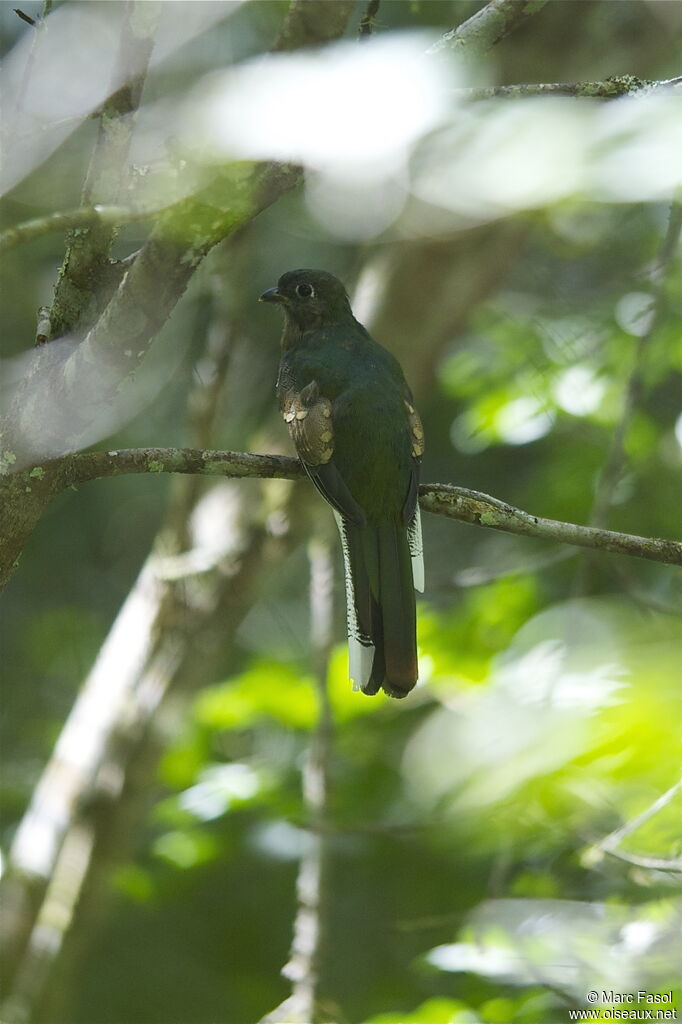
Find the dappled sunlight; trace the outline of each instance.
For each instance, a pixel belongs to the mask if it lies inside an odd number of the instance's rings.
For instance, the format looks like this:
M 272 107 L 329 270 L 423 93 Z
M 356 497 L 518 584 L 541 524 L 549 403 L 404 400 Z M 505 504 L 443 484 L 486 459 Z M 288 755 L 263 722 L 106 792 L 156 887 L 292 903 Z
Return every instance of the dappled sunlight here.
M 649 292 L 628 292 L 618 301 L 615 311 L 615 318 L 619 325 L 629 334 L 639 337 L 645 336 L 651 329 L 655 314 L 654 308 L 655 304 L 653 294 Z
M 209 821 L 226 813 L 231 807 L 246 803 L 256 796 L 261 786 L 260 778 L 251 765 L 241 763 L 210 765 L 202 771 L 196 784 L 181 793 L 178 799 L 179 807 L 202 821 Z
M 639 657 L 647 633 L 622 604 L 603 600 L 572 601 L 539 613 L 522 626 L 507 649 L 492 659 L 486 687 L 457 692 L 436 674 L 431 682 L 443 703 L 415 733 L 407 747 L 404 764 L 406 783 L 412 800 L 422 807 L 441 807 L 449 816 L 464 812 L 477 818 L 491 805 L 518 799 L 527 788 L 553 774 L 559 786 L 569 785 L 573 773 L 582 774 L 578 764 L 591 762 L 598 775 L 603 748 L 611 735 L 628 759 L 653 755 L 651 734 L 661 710 L 650 704 L 649 681 L 657 672 L 656 658 L 664 668 L 675 647 L 674 635 L 652 647 L 648 668 Z M 682 716 L 678 715 L 671 734 L 664 729 L 657 739 L 662 777 L 674 764 L 674 730 L 682 725 Z
M 551 429 L 554 419 L 553 412 L 543 407 L 543 403 L 533 397 L 521 397 L 501 407 L 495 418 L 494 427 L 499 438 L 505 443 L 517 445 L 525 444 L 543 437 Z
M 598 408 L 604 396 L 606 387 L 604 382 L 590 366 L 577 364 L 559 374 L 555 381 L 553 390 L 556 402 L 565 411 L 576 416 L 582 416 L 595 412 Z

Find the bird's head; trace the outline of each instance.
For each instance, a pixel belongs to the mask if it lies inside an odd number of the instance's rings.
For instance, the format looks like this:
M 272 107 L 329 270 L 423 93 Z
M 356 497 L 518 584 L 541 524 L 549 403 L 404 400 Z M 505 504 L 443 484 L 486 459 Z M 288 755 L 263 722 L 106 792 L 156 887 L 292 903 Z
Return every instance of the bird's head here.
M 261 295 L 259 301 L 277 303 L 282 307 L 288 324 L 302 333 L 308 330 L 336 323 L 351 314 L 349 300 L 344 285 L 335 277 L 326 271 L 306 269 L 300 269 L 286 272 L 279 278 L 277 286 L 266 291 Z

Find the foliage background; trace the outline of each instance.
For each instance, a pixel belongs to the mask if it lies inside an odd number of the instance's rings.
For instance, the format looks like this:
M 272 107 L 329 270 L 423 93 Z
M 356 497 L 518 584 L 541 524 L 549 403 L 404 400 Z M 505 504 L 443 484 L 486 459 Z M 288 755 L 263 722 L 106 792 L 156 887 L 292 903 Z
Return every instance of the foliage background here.
M 317 1014 L 321 1019 L 383 1022 L 554 1022 L 593 989 L 670 991 L 679 979 L 679 876 L 651 860 L 680 861 L 680 793 L 623 840 L 615 857 L 593 845 L 648 808 L 678 780 L 681 578 L 673 567 L 571 551 L 425 516 L 428 586 L 420 612 L 421 687 L 406 703 L 349 693 L 343 645 L 330 652 L 328 680 L 334 722 L 324 834 L 325 863 Z M 273 404 L 279 327 L 256 299 L 286 268 L 324 266 L 356 288 L 357 310 L 379 340 L 399 355 L 416 394 L 428 441 L 423 477 L 477 488 L 539 514 L 578 523 L 590 520 L 642 335 L 641 295 L 653 295 L 651 274 L 666 232 L 672 195 L 648 202 L 601 202 L 578 192 L 482 219 L 418 231 L 419 206 L 371 238 L 346 238 L 341 222 L 321 224 L 298 187 L 206 258 L 145 362 L 135 411 L 98 448 L 186 445 L 201 435 L 201 414 L 186 402 L 225 373 L 204 447 L 288 452 Z M 46 977 L 22 993 L 32 1020 L 78 1024 L 258 1021 L 287 997 L 292 983 L 279 974 L 290 948 L 299 860 L 310 846 L 310 808 L 301 795 L 301 771 L 319 713 L 309 626 L 307 537 L 328 535 L 328 517 L 303 484 L 246 480 L 226 485 L 269 551 L 250 585 L 242 575 L 232 604 L 212 606 L 156 717 L 126 755 L 126 784 L 114 810 L 96 787 L 78 814 L 98 830 L 93 862 L 70 923 L 62 928 Z M 96 481 L 57 497 L 33 535 L 3 600 L 2 849 L 6 853 L 53 745 L 118 612 L 185 481 L 151 474 Z M 472 69 L 476 83 L 595 81 L 623 73 L 660 81 L 680 74 L 681 3 L 552 1 Z M 682 338 L 682 280 L 678 248 L 658 296 L 664 310 L 643 354 L 643 386 L 625 436 L 625 464 L 607 493 L 609 527 L 648 536 L 679 537 Z M 143 102 L 179 101 L 206 73 L 268 50 L 288 5 L 264 0 L 222 10 L 211 24 L 149 70 Z M 37 307 L 50 302 L 64 238 L 48 235 L 14 250 L 2 263 L 3 357 L 31 348 Z M 77 204 L 97 125 L 86 119 L 56 151 L 1 200 L 7 225 Z M 438 36 L 474 13 L 476 3 L 382 1 L 376 32 L 421 28 Z M 176 584 L 192 608 L 188 633 L 202 617 L 202 582 L 190 577 Z M 4 3 L 0 9 L 4 51 L 29 30 Z M 148 225 L 131 224 L 115 240 L 118 258 L 140 248 Z M 343 637 L 343 597 L 335 548 L 334 638 Z M 272 93 L 273 119 L 305 123 L 307 108 L 284 109 Z M 194 481 L 190 504 L 226 484 Z M 169 15 L 180 20 L 195 5 L 177 3 Z M 216 502 L 206 521 L 221 524 L 224 507 Z M 358 7 L 346 33 L 354 40 L 362 12 Z

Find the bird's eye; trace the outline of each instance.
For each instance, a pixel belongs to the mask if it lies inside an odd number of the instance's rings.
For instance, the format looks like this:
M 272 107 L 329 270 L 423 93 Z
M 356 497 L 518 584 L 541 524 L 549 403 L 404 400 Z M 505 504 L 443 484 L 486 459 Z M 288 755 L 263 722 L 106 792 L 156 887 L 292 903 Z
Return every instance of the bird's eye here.
M 303 298 L 308 298 L 314 296 L 314 289 L 310 284 L 302 283 L 297 285 L 295 290 L 298 297 Z

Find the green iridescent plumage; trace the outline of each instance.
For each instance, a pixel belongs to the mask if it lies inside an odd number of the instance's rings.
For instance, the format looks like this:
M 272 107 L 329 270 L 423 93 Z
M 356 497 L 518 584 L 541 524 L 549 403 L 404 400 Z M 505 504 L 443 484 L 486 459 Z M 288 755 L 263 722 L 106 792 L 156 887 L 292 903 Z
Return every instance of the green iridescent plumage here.
M 423 448 L 423 432 L 400 366 L 389 352 L 373 340 L 354 317 L 343 284 L 325 271 L 298 270 L 282 275 L 276 288 L 266 291 L 260 299 L 279 303 L 286 314 L 277 389 L 281 410 L 307 474 L 335 511 L 342 539 L 346 569 L 351 679 L 364 693 L 374 694 L 381 686 L 390 696 L 405 697 L 417 680 L 414 586 L 423 587 L 419 511 L 417 502 L 419 463 Z

